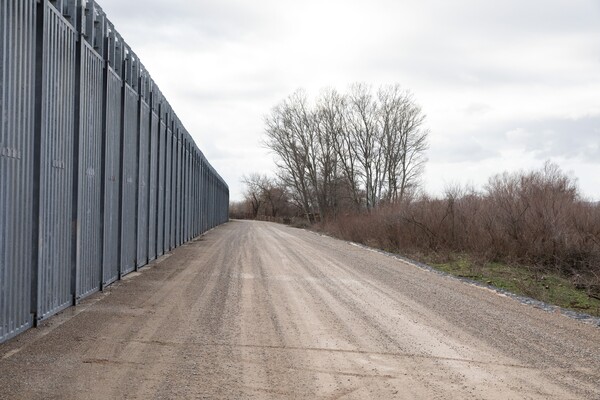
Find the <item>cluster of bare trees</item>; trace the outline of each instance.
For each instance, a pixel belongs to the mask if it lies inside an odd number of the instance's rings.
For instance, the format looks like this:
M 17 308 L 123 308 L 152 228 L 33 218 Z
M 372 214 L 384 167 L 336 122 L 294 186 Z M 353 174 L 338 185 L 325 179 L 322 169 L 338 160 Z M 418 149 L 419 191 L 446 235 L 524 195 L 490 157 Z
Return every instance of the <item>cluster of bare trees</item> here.
M 254 219 L 266 217 L 276 219 L 280 217 L 288 217 L 296 213 L 294 205 L 290 202 L 290 198 L 287 189 L 276 179 L 263 174 L 252 173 L 243 177 L 242 180 L 246 187 L 244 194 L 244 201 L 230 204 L 230 215 L 234 218 L 241 218 Z
M 318 214 L 325 219 L 333 218 L 342 210 L 361 211 L 400 201 L 418 185 L 425 161 L 428 131 L 424 126 L 425 116 L 408 91 L 401 89 L 399 85 L 384 86 L 375 92 L 369 85 L 355 83 L 345 95 L 332 89 L 323 91 L 314 104 L 310 103 L 305 92 L 300 89 L 276 106 L 266 118 L 266 145 L 276 156 L 277 173 L 281 185 L 304 215 Z

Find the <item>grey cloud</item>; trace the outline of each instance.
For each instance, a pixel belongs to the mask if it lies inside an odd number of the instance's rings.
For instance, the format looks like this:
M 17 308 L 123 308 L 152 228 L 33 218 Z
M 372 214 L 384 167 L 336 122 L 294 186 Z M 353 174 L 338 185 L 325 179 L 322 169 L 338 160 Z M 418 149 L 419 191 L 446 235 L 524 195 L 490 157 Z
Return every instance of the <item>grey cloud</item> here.
M 538 120 L 509 121 L 493 129 L 478 128 L 477 134 L 470 133 L 462 136 L 453 133 L 454 140 L 447 139 L 442 142 L 432 144 L 429 153 L 429 159 L 433 162 L 476 162 L 501 156 L 502 151 L 519 151 L 530 154 L 540 160 L 555 158 L 576 160 L 587 163 L 600 164 L 600 114 L 587 116 L 575 119 L 561 118 L 553 118 Z
M 482 115 L 492 110 L 491 106 L 488 105 L 488 104 L 476 102 L 468 105 L 464 110 L 465 114 L 472 116 L 478 115 Z
M 366 67 L 384 70 L 396 69 L 419 77 L 453 86 L 489 86 L 497 84 L 532 85 L 558 85 L 587 82 L 591 77 L 567 66 L 562 71 L 552 68 L 561 62 L 561 49 L 567 51 L 576 46 L 585 46 L 586 52 L 577 57 L 581 61 L 586 60 L 591 65 L 598 65 L 600 50 L 600 3 L 594 0 L 578 1 L 575 7 L 572 1 L 562 0 L 551 1 L 543 0 L 520 1 L 512 0 L 485 2 L 473 0 L 459 0 L 450 2 L 422 2 L 428 6 L 418 7 L 421 23 L 401 35 L 390 35 L 367 51 L 369 55 L 362 60 Z M 591 67 L 589 71 L 598 71 Z M 597 72 L 593 77 L 598 79 Z M 390 12 L 402 11 L 398 9 Z
M 279 81 L 269 80 L 265 77 L 245 81 L 239 78 L 227 86 L 215 87 L 202 87 L 198 85 L 190 84 L 178 88 L 178 94 L 188 100 L 198 102 L 198 104 L 207 103 L 220 103 L 233 102 L 237 103 L 246 102 L 253 102 L 271 100 L 275 94 L 285 92 L 286 86 Z
M 561 32 L 565 33 L 582 32 L 598 32 L 598 20 L 600 16 L 600 4 L 594 0 L 579 1 L 575 4 L 570 0 L 530 0 L 526 1 L 516 0 L 509 0 L 490 2 L 483 2 L 476 0 L 458 0 L 460 1 L 447 2 L 442 17 L 447 21 L 444 25 L 452 25 L 453 29 L 457 28 L 466 32 L 472 31 L 483 32 L 490 37 L 518 38 L 525 34 L 537 33 L 537 34 Z
M 496 157 L 499 155 L 497 151 L 491 148 L 493 147 L 480 143 L 480 141 L 472 137 L 448 142 L 432 144 L 428 153 L 429 160 L 436 163 L 442 162 L 447 163 L 477 162 Z
M 415 91 L 415 96 L 431 100 L 423 104 L 425 111 L 438 122 L 429 154 L 430 163 L 447 162 L 459 171 L 484 160 L 514 157 L 514 149 L 526 152 L 527 158 L 567 157 L 572 162 L 589 161 L 588 165 L 600 162 L 599 137 L 600 115 L 576 119 L 517 120 L 501 108 L 507 100 L 524 109 L 518 115 L 563 115 L 568 111 L 547 102 L 552 109 L 543 110 L 528 103 L 551 91 L 564 98 L 564 104 L 581 103 L 592 96 L 600 81 L 600 2 L 596 0 L 508 0 L 498 1 L 462 0 L 355 0 L 348 2 L 341 0 L 296 2 L 289 0 L 259 0 L 255 2 L 240 0 L 98 0 L 128 42 L 140 56 L 161 87 L 189 128 L 201 137 L 199 143 L 208 156 L 222 162 L 231 178 L 270 161 L 270 157 L 240 156 L 227 156 L 228 146 L 234 151 L 247 148 L 250 141 L 235 140 L 236 136 L 255 139 L 255 146 L 260 147 L 261 116 L 296 87 L 342 86 L 357 80 L 375 83 L 397 81 Z M 449 104 L 436 106 L 438 93 Z M 449 110 L 457 112 L 447 121 L 441 120 Z M 217 140 L 231 142 L 219 148 Z M 183 64 L 186 73 L 177 73 Z M 469 98 L 473 104 L 461 102 Z M 331 15 L 320 12 L 329 9 Z
M 265 17 L 260 9 L 247 2 L 239 1 L 228 1 L 206 0 L 199 2 L 187 0 L 146 0 L 142 6 L 136 1 L 108 0 L 101 0 L 101 4 L 119 32 L 123 35 L 126 41 L 130 40 L 138 44 L 149 42 L 155 45 L 168 45 L 172 47 L 185 47 L 214 44 L 222 40 L 239 40 L 247 32 L 255 31 L 263 25 Z
M 506 136 L 511 140 L 513 145 L 521 146 L 525 151 L 533 153 L 537 158 L 544 159 L 554 157 L 573 158 L 592 163 L 600 163 L 600 114 L 576 119 L 551 119 L 539 121 L 531 121 L 520 125 L 520 130 Z

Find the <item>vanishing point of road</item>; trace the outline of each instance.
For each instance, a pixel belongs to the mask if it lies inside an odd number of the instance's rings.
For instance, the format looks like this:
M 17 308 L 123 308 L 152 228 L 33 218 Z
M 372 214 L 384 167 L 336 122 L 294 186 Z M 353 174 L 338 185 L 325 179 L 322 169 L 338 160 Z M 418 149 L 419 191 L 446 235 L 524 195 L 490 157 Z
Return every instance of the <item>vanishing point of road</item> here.
M 600 399 L 600 329 L 558 314 L 546 312 L 491 291 L 410 265 L 392 257 L 307 231 L 270 223 L 231 221 L 168 255 L 34 329 L 0 346 L 0 399 L 290 399 Z

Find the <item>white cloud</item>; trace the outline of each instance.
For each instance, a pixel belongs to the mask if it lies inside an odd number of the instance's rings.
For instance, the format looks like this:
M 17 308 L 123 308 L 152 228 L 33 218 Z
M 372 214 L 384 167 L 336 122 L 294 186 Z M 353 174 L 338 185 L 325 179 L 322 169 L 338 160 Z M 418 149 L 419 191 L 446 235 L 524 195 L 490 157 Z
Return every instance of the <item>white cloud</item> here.
M 479 184 L 498 171 L 539 166 L 544 158 L 552 158 L 579 177 L 583 192 L 600 200 L 600 152 L 598 146 L 600 135 L 600 3 L 595 0 L 536 0 L 522 1 L 434 0 L 336 0 L 324 1 L 258 0 L 252 3 L 240 0 L 99 0 L 102 7 L 141 59 L 207 157 L 230 184 L 233 199 L 241 196 L 240 176 L 253 171 L 269 172 L 273 166 L 268 151 L 260 146 L 264 116 L 278 102 L 300 86 L 313 95 L 327 85 L 343 90 L 352 82 L 363 81 L 376 85 L 397 82 L 412 90 L 428 117 L 431 139 L 425 187 L 438 192 L 445 182 L 467 181 Z

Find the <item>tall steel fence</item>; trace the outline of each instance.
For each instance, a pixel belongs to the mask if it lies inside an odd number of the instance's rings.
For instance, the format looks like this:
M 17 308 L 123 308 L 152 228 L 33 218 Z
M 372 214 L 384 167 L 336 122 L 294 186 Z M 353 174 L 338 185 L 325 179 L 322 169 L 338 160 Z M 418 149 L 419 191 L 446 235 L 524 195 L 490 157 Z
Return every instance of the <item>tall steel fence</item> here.
M 0 0 L 0 342 L 5 341 L 173 249 L 228 219 L 228 187 L 201 152 L 140 61 L 93 0 Z

